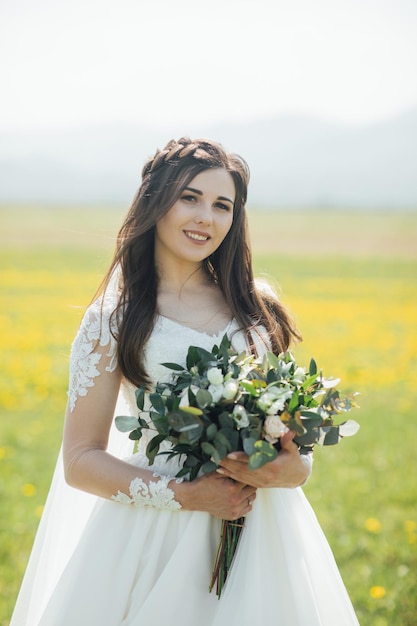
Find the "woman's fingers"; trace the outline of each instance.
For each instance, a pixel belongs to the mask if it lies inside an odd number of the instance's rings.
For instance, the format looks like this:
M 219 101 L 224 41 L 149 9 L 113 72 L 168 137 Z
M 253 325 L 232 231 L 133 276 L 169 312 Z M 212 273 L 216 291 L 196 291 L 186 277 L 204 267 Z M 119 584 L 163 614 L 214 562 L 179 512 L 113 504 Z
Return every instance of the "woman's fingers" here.
M 257 488 L 270 487 L 276 487 L 293 488 L 303 484 L 308 476 L 305 464 L 301 461 L 297 445 L 293 441 L 295 434 L 293 431 L 289 431 L 280 438 L 281 449 L 276 458 L 272 461 L 268 462 L 258 469 L 254 470 L 249 469 L 248 460 L 248 456 L 242 452 L 235 452 L 230 454 L 220 462 L 217 472 L 221 475 L 246 484 L 251 485 Z
M 253 502 L 256 496 L 256 488 L 231 479 L 214 472 L 189 483 L 185 486 L 191 495 L 191 501 L 189 500 L 189 508 L 196 510 L 205 510 L 214 516 L 222 519 L 233 520 L 245 515 L 251 510 Z

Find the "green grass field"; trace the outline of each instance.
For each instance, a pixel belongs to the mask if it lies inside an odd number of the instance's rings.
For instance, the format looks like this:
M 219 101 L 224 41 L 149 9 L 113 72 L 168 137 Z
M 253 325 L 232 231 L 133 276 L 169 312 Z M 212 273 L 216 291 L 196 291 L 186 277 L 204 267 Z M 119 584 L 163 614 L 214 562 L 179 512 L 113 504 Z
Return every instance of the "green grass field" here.
M 417 497 L 415 440 L 417 433 L 415 409 L 417 401 L 417 214 L 367 213 L 325 210 L 266 213 L 250 211 L 255 270 L 271 279 L 281 291 L 282 300 L 291 308 L 305 340 L 294 349 L 299 362 L 307 364 L 313 355 L 326 374 L 342 377 L 341 389 L 360 391 L 360 409 L 352 416 L 362 424 L 359 434 L 336 447 L 316 450 L 314 473 L 304 489 L 328 537 L 362 626 L 415 626 L 417 620 Z M 69 348 L 85 305 L 90 301 L 111 256 L 115 235 L 124 213 L 120 208 L 76 208 L 0 207 L 1 308 L 0 461 L 0 626 L 7 626 L 42 509 L 60 443 L 66 396 Z

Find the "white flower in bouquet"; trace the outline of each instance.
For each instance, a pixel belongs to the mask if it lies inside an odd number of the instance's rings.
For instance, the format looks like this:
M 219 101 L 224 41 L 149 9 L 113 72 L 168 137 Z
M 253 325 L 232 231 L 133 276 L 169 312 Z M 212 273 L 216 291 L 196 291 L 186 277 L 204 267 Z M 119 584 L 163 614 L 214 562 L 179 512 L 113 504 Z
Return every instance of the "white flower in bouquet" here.
M 239 390 L 239 387 L 237 381 L 233 379 L 232 379 L 228 381 L 224 384 L 224 386 L 223 397 L 227 400 L 233 400 L 236 396 Z
M 245 408 L 241 405 L 238 404 L 234 406 L 233 413 L 233 418 L 239 429 L 240 428 L 245 428 L 249 426 L 250 422 L 248 414 Z
M 297 366 L 292 377 L 293 382 L 300 385 L 305 381 L 306 377 L 306 371 L 304 367 Z
M 268 415 L 264 422 L 263 431 L 264 437 L 269 443 L 273 444 L 277 443 L 280 437 L 289 430 L 285 424 L 281 420 L 278 415 Z
M 286 401 L 291 398 L 293 392 L 291 389 L 279 388 L 275 386 L 269 388 L 266 392 L 261 395 L 257 402 L 257 405 L 259 409 L 270 415 L 274 415 L 284 410 Z
M 222 371 L 217 367 L 213 367 L 207 370 L 207 378 L 209 382 L 213 385 L 218 386 L 223 384 L 224 378 Z

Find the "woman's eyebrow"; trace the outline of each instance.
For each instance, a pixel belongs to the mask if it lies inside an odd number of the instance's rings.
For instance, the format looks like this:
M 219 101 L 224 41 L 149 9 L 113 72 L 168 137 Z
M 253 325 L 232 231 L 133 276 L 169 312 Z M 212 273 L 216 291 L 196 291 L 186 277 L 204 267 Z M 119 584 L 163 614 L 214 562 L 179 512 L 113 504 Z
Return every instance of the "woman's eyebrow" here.
M 203 194 L 204 193 L 200 190 L 194 188 L 188 187 L 187 187 L 183 189 L 197 194 L 198 195 L 202 196 Z M 234 204 L 234 203 L 230 198 L 223 196 L 218 196 L 218 200 L 221 200 L 226 201 L 232 204 Z

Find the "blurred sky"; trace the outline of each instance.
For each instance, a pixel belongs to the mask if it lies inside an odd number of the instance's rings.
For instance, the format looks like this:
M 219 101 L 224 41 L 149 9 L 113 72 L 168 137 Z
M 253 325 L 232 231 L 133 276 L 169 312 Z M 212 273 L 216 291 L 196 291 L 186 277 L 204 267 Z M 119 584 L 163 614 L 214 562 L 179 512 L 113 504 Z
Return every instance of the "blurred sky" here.
M 0 130 L 21 130 L 63 127 L 102 122 L 120 122 L 170 128 L 185 123 L 243 120 L 289 112 L 317 115 L 351 124 L 368 124 L 395 115 L 417 105 L 417 0 L 206 0 L 31 0 L 0 0 Z

